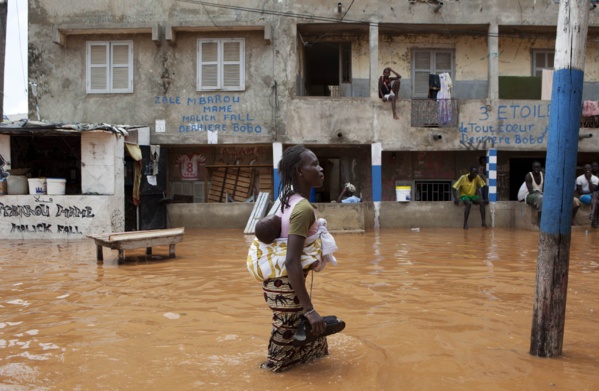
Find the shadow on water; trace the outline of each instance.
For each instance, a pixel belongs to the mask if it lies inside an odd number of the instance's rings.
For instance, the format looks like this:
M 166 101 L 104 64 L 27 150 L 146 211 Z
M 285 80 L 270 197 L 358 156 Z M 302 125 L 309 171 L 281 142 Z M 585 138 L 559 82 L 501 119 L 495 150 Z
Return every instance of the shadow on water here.
M 128 252 L 125 264 L 117 265 L 117 252 L 105 249 L 105 263 L 96 264 L 94 242 L 86 239 L 57 244 L 45 241 L 3 241 L 0 245 L 0 390 L 132 390 L 147 389 L 300 390 L 319 389 L 348 390 L 529 390 L 534 389 L 595 390 L 599 381 L 599 335 L 596 330 L 599 295 L 598 274 L 599 231 L 573 230 L 567 312 L 563 358 L 543 359 L 528 355 L 539 233 L 501 229 L 472 229 L 465 231 L 461 229 L 423 229 L 418 233 L 405 229 L 391 229 L 363 234 L 336 234 L 339 264 L 313 276 L 313 300 L 321 315 L 335 314 L 348 323 L 343 333 L 329 337 L 330 355 L 323 360 L 276 375 L 257 368 L 265 357 L 271 316 L 264 302 L 260 284 L 254 281 L 244 266 L 249 240 L 237 230 L 186 230 L 185 241 L 177 245 L 175 259 L 165 259 L 169 247 L 156 247 L 152 256 L 146 257 L 144 249 Z

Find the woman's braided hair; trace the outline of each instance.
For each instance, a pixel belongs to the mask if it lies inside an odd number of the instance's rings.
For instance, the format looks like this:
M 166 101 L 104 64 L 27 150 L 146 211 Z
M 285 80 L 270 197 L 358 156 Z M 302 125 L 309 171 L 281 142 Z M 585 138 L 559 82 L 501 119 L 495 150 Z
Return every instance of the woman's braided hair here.
M 279 198 L 281 202 L 281 211 L 284 211 L 285 207 L 289 207 L 289 198 L 295 193 L 295 189 L 299 188 L 295 174 L 296 174 L 297 170 L 301 165 L 304 152 L 309 151 L 304 145 L 295 145 L 285 150 L 278 165 L 278 169 L 281 180 L 279 186 Z

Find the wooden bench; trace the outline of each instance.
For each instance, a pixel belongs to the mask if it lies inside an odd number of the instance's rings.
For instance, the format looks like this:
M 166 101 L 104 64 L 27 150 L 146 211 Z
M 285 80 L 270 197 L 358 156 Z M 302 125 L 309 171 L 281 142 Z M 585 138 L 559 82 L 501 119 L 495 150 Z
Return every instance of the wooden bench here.
M 175 244 L 183 241 L 184 228 L 178 228 L 152 230 L 99 234 L 88 235 L 86 236 L 94 240 L 97 247 L 97 261 L 103 261 L 103 247 L 107 247 L 113 249 L 117 249 L 119 253 L 118 260 L 122 263 L 125 259 L 125 250 L 129 250 L 146 247 L 146 255 L 151 255 L 153 246 L 169 245 L 169 254 L 168 258 L 175 258 Z

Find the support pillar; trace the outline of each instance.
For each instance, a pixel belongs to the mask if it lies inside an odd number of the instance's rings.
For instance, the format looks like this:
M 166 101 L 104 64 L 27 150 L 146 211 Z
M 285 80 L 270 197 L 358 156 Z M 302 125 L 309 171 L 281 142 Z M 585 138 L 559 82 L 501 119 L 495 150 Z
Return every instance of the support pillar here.
M 495 207 L 497 199 L 497 149 L 490 149 L 487 151 L 486 162 L 486 173 L 488 184 L 487 183 L 489 192 L 488 191 L 489 206 L 491 217 L 491 227 L 495 227 Z
M 499 75 L 499 63 L 498 59 L 499 53 L 499 42 L 498 33 L 499 35 L 498 25 L 494 22 L 489 25 L 488 36 L 488 99 L 493 100 L 497 100 L 499 97 L 498 79 Z
M 372 202 L 380 202 L 382 198 L 382 169 L 381 165 L 382 161 L 382 147 L 381 143 L 373 143 L 371 146 L 372 175 Z
M 378 99 L 378 84 L 379 72 L 378 68 L 379 58 L 379 52 L 378 48 L 379 42 L 379 34 L 378 23 L 370 23 L 369 37 L 370 59 L 370 97 L 374 99 Z
M 278 165 L 282 157 L 282 143 L 278 142 L 274 142 L 272 147 L 273 159 L 273 180 L 274 190 L 273 188 L 274 200 L 275 200 L 279 197 L 279 193 L 280 179 L 278 171 Z
M 546 165 L 546 174 L 544 178 L 543 206 L 541 219 L 531 337 L 530 354 L 542 357 L 552 357 L 561 356 L 564 334 L 571 234 L 573 196 L 578 145 L 579 122 L 581 110 L 586 41 L 588 29 L 589 4 L 587 0 L 560 1 L 557 30 L 551 108 L 548 137 Z

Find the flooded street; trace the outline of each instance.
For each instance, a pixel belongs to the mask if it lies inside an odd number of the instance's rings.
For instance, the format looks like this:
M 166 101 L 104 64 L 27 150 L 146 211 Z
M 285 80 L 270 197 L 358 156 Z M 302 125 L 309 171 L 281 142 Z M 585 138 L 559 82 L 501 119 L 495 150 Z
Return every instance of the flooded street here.
M 529 355 L 538 237 L 536 232 L 496 229 L 483 230 L 477 227 L 466 231 L 459 229 L 388 229 L 361 234 L 334 234 L 340 249 L 336 254 L 339 265 L 314 274 L 313 302 L 321 315 L 336 315 L 348 324 L 344 331 L 328 338 L 330 355 L 324 359 L 277 375 L 257 368 L 265 358 L 270 329 L 271 313 L 263 299 L 261 287 L 248 273 L 245 262 L 250 239 L 237 230 L 186 229 L 185 240 L 176 246 L 176 259 L 164 259 L 169 247 L 157 247 L 147 261 L 144 249 L 126 252 L 128 262 L 117 266 L 117 252 L 104 249 L 104 263 L 96 264 L 95 244 L 89 239 L 60 243 L 45 241 L 2 241 L 0 250 L 0 390 L 301 390 L 596 390 L 599 384 L 599 263 L 599 230 L 573 229 L 563 358 L 545 359 Z

